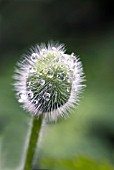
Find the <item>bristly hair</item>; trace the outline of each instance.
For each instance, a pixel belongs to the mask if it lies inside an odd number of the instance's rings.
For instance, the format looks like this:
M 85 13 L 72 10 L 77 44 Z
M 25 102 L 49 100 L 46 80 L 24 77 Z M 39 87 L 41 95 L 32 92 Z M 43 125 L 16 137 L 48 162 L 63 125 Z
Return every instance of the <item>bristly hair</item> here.
M 81 90 L 85 85 L 83 84 L 84 80 L 84 75 L 82 65 L 78 57 L 74 55 L 74 53 L 70 54 L 70 55 L 65 53 L 65 48 L 63 44 L 60 44 L 51 42 L 47 46 L 43 42 L 41 45 L 37 45 L 31 48 L 29 52 L 24 55 L 22 59 L 17 64 L 17 68 L 15 69 L 15 73 L 14 77 L 15 81 L 14 86 L 16 91 L 16 95 L 19 102 L 23 107 L 25 109 L 30 112 L 33 116 L 37 117 L 43 115 L 46 121 L 55 121 L 61 117 L 67 117 L 71 108 L 75 106 L 78 103 Z

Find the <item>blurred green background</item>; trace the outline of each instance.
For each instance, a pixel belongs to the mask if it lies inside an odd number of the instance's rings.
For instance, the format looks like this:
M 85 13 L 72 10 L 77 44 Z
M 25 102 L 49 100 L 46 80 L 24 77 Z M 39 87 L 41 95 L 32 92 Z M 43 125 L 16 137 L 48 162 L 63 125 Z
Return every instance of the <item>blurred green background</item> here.
M 75 52 L 75 54 L 79 55 L 82 61 L 87 81 L 86 80 L 87 87 L 81 97 L 80 105 L 74 109 L 70 117 L 66 120 L 62 120 L 56 124 L 52 124 L 47 127 L 43 142 L 42 148 L 40 152 L 40 165 L 42 168 L 59 169 L 75 169 L 80 170 L 84 169 L 93 170 L 108 170 L 114 169 L 114 86 L 114 10 L 113 1 L 89 0 L 10 0 L 0 0 L 0 170 L 15 170 L 20 163 L 23 153 L 24 144 L 31 117 L 21 109 L 15 98 L 15 95 L 12 84 L 13 82 L 12 77 L 14 73 L 14 68 L 21 55 L 33 45 L 37 43 L 46 42 L 46 43 L 50 40 L 57 41 L 65 43 L 68 53 Z

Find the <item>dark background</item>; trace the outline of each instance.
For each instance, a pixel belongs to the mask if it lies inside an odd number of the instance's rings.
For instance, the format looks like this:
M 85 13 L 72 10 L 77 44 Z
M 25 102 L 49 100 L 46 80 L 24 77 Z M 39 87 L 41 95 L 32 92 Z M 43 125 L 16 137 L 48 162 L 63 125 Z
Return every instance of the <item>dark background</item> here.
M 33 45 L 43 42 L 47 43 L 49 40 L 58 41 L 61 43 L 65 43 L 68 53 L 75 52 L 75 54 L 79 55 L 82 61 L 87 81 L 87 87 L 83 95 L 82 94 L 80 105 L 76 108 L 68 119 L 62 121 L 55 125 L 50 125 L 45 135 L 41 154 L 42 158 L 49 158 L 53 157 L 54 159 L 71 158 L 80 156 L 84 156 L 90 159 L 110 162 L 112 165 L 114 161 L 114 8 L 113 1 L 109 0 L 108 1 L 94 0 L 59 0 L 0 0 L 0 158 L 1 156 L 0 163 L 2 170 L 4 166 L 12 169 L 19 165 L 25 140 L 30 118 L 19 106 L 15 98 L 12 83 L 13 83 L 12 76 L 14 73 L 14 68 L 21 55 Z

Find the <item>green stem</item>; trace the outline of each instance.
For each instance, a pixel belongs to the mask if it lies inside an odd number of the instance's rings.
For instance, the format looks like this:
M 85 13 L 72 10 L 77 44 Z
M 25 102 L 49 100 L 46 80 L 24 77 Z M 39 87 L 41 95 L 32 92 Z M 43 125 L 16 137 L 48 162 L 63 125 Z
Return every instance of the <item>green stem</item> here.
M 37 146 L 38 138 L 39 136 L 42 123 L 42 121 L 40 117 L 39 119 L 33 118 L 33 120 L 31 132 L 28 146 L 26 157 L 24 165 L 24 169 L 22 170 L 32 170 L 33 162 Z

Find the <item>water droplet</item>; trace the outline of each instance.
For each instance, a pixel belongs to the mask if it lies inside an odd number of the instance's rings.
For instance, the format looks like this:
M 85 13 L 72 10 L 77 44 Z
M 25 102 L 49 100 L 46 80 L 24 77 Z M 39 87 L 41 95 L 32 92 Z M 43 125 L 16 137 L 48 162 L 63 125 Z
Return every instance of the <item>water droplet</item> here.
M 34 96 L 32 91 L 30 91 L 28 92 L 28 96 L 31 100 L 33 97 Z
M 54 71 L 51 69 L 49 69 L 47 73 L 47 77 L 52 78 L 54 75 Z
M 69 77 L 67 80 L 68 83 L 71 83 L 71 79 Z
M 42 52 L 46 52 L 46 49 L 42 49 Z
M 55 47 L 51 47 L 53 48 L 51 49 L 55 51 L 57 49 Z
M 42 73 L 37 71 L 37 77 L 41 76 L 42 74 Z
M 55 97 L 54 102 L 58 102 L 57 101 L 58 92 L 56 91 L 55 90 L 54 95 Z
M 46 52 L 46 49 L 42 49 L 41 55 L 42 54 L 43 56 Z
M 50 99 L 50 93 L 44 93 L 43 98 L 45 99 L 43 100 L 49 101 Z
M 39 78 L 40 72 L 37 71 L 37 75 Z
M 62 51 L 60 51 L 60 55 L 63 55 L 65 53 Z
M 54 94 L 56 97 L 58 95 L 57 91 L 55 91 Z
M 72 54 L 70 55 L 74 57 L 74 53 L 70 53 Z
M 62 73 L 58 73 L 57 77 L 59 81 L 64 81 L 65 79 L 65 77 L 64 72 L 60 72 Z
M 34 105 L 38 104 L 38 100 L 33 100 L 33 104 L 36 104 Z
M 28 88 L 31 84 L 31 82 L 29 80 L 27 83 Z
M 21 93 L 18 94 L 19 98 L 18 102 L 19 101 L 21 103 L 23 103 L 27 98 L 26 94 L 21 92 Z
M 39 84 L 43 86 L 45 84 L 45 80 L 43 79 L 41 79 L 39 83 L 41 83 Z
M 37 71 L 36 70 L 35 75 L 37 78 L 41 75 L 43 74 L 41 73 Z
M 18 100 L 19 103 L 23 103 L 23 100 L 21 99 Z
M 52 84 L 50 82 L 49 87 L 52 87 Z
M 70 92 L 70 87 L 67 87 L 67 92 Z
M 29 72 L 32 73 L 36 72 L 37 70 L 35 68 L 31 67 L 29 67 Z
M 55 62 L 59 62 L 59 58 L 57 57 L 56 57 L 52 60 Z
M 41 55 L 44 55 L 46 53 L 46 49 L 42 49 L 40 52 Z
M 65 56 L 61 56 L 60 58 L 61 62 L 65 62 Z
M 32 61 L 37 61 L 37 59 L 39 55 L 37 53 L 33 53 L 31 56 Z
M 18 96 L 21 97 L 22 93 L 18 93 Z

